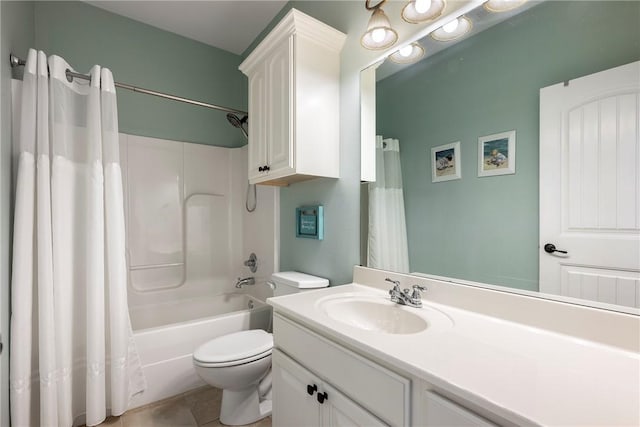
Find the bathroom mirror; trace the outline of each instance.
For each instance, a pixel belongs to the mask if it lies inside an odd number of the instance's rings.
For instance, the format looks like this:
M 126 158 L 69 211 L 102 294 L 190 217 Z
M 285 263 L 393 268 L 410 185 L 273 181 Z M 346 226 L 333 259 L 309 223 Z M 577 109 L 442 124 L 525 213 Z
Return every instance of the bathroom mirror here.
M 539 295 L 539 257 L 546 255 L 539 246 L 540 202 L 540 175 L 546 172 L 545 163 L 553 160 L 540 153 L 540 89 L 624 65 L 640 60 L 640 2 L 610 1 L 522 1 L 507 2 L 521 6 L 499 14 L 482 5 L 465 15 L 472 22 L 471 31 L 458 40 L 449 42 L 438 41 L 428 35 L 419 41 L 425 51 L 425 58 L 409 66 L 396 64 L 388 59 L 376 69 L 375 100 L 375 134 L 388 138 L 386 152 L 398 145 L 402 174 L 408 255 L 408 272 L 446 278 L 457 282 L 490 285 L 531 295 Z M 515 130 L 515 173 L 484 176 L 478 171 L 488 161 L 491 149 L 478 159 L 479 139 Z M 566 294 L 559 299 L 638 314 L 640 305 L 639 271 L 628 274 L 624 292 L 633 293 L 630 304 L 618 305 L 614 300 L 586 301 L 579 292 Z M 460 179 L 436 180 L 432 176 L 438 157 L 432 159 L 432 148 L 460 142 L 454 163 Z M 369 183 L 362 183 L 362 264 L 387 269 L 384 262 L 373 266 L 367 260 L 371 205 Z M 385 249 L 378 248 L 374 255 L 379 262 L 398 255 L 393 244 Z M 636 218 L 630 234 L 637 243 L 640 218 Z M 382 218 L 390 225 L 393 214 L 372 212 Z M 638 198 L 637 188 L 627 196 Z M 591 290 L 598 294 L 597 279 Z M 382 210 L 390 208 L 385 199 Z M 636 156 L 639 151 L 636 129 Z M 363 99 L 370 99 L 372 94 L 364 94 Z

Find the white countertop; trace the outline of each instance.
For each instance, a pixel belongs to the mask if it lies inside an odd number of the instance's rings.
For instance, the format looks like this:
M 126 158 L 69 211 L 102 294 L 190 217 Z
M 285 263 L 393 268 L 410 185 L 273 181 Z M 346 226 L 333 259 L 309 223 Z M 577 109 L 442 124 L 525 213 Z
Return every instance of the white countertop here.
M 363 330 L 330 318 L 317 307 L 317 301 L 326 296 L 353 293 L 363 293 L 388 300 L 387 292 L 357 284 L 350 285 L 268 299 L 269 304 L 278 312 L 346 346 L 398 370 L 422 379 L 519 425 L 529 424 L 573 426 L 604 425 L 640 426 L 640 354 L 617 348 L 463 310 L 446 305 L 431 303 L 425 297 L 423 309 L 403 308 L 407 310 L 436 310 L 451 318 L 453 327 L 430 328 L 415 334 L 395 335 Z

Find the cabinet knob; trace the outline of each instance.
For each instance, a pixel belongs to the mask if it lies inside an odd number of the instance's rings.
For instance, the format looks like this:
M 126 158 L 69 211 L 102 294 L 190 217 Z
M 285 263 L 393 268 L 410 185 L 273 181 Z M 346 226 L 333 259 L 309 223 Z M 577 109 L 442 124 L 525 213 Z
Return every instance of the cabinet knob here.
M 262 172 L 264 169 L 261 165 L 258 169 L 259 172 Z
M 313 384 L 314 385 L 307 385 L 307 392 L 309 395 L 313 395 L 317 390 L 317 385 Z
M 317 399 L 320 404 L 323 404 L 326 399 L 327 401 L 328 397 L 328 396 L 326 392 L 322 392 L 324 393 L 318 393 L 317 395 Z
M 265 171 L 269 171 L 270 170 L 270 166 L 266 165 L 263 167 L 264 172 Z

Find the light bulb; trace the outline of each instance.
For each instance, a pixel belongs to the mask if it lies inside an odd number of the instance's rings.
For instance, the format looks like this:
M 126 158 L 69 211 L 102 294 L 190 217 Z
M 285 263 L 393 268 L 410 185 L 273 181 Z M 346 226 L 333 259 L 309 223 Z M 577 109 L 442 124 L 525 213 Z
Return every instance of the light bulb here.
M 431 5 L 431 0 L 415 0 L 414 7 L 417 13 L 424 13 L 428 11 L 430 9 Z
M 373 30 L 371 34 L 371 37 L 374 42 L 378 43 L 382 42 L 385 38 L 386 33 L 385 29 L 381 28 L 376 28 L 378 29 Z
M 456 18 L 443 26 L 442 29 L 443 31 L 447 33 L 451 33 L 455 31 L 458 27 L 459 23 L 459 20 Z
M 403 57 L 408 57 L 413 53 L 413 49 L 414 49 L 412 45 L 408 45 L 403 47 L 399 50 L 399 54 Z

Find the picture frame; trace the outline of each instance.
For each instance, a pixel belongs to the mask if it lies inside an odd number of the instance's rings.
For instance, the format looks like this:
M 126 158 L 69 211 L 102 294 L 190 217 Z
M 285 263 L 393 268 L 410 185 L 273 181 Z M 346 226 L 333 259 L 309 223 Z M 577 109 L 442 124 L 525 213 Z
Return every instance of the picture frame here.
M 483 136 L 478 138 L 478 177 L 484 177 L 491 176 L 515 174 L 516 168 L 516 130 L 509 131 Z
M 324 236 L 324 209 L 322 205 L 317 205 L 313 206 L 304 206 L 296 208 L 296 238 L 306 238 L 310 239 L 323 240 Z
M 461 179 L 461 158 L 460 141 L 442 145 L 431 148 L 431 161 L 432 181 L 433 183 Z

